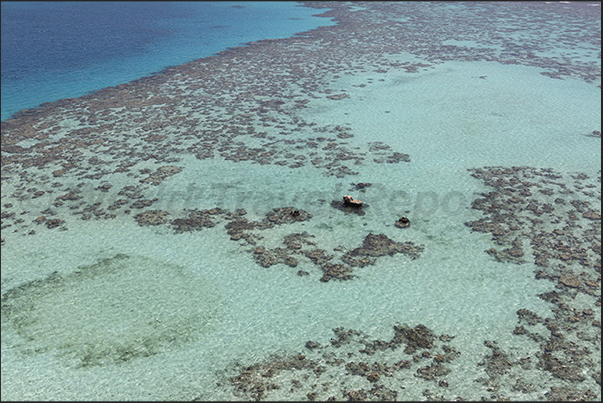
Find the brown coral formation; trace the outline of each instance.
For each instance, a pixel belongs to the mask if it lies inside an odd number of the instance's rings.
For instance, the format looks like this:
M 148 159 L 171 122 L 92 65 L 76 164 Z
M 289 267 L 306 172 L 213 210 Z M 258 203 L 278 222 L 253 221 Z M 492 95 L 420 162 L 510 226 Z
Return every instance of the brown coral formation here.
M 168 221 L 167 220 L 168 212 L 159 210 L 148 210 L 138 214 L 133 217 L 141 226 L 146 226 L 150 225 L 154 226 L 164 224 Z
M 338 23 L 286 39 L 257 41 L 147 77 L 80 97 L 50 103 L 19 113 L 2 123 L 2 246 L 13 234 L 34 235 L 36 231 L 66 229 L 70 220 L 133 219 L 141 225 L 169 225 L 175 233 L 201 230 L 223 224 L 230 239 L 254 246 L 249 252 L 260 266 L 280 265 L 297 268 L 308 263 L 317 266 L 322 281 L 354 279 L 354 269 L 374 265 L 377 258 L 401 253 L 416 259 L 423 247 L 395 241 L 383 235 L 368 234 L 363 245 L 344 254 L 327 251 L 312 241 L 313 234 L 295 232 L 284 237 L 284 246 L 272 249 L 262 244 L 262 231 L 310 220 L 311 214 L 294 207 L 277 208 L 258 221 L 245 219 L 244 212 L 219 209 L 168 211 L 156 209 L 165 198 L 154 198 L 157 188 L 187 173 L 183 159 L 190 155 L 199 160 L 213 159 L 240 164 L 274 165 L 287 169 L 310 167 L 329 177 L 343 178 L 379 164 L 397 164 L 411 161 L 409 156 L 380 141 L 363 143 L 356 128 L 340 123 L 320 124 L 297 113 L 317 98 L 338 106 L 354 99 L 352 91 L 331 88 L 340 75 L 395 73 L 404 80 L 447 60 L 496 62 L 536 67 L 552 79 L 572 78 L 596 85 L 600 80 L 600 63 L 575 57 L 575 51 L 600 49 L 600 9 L 577 4 L 570 12 L 564 2 L 492 3 L 464 3 L 460 7 L 416 2 L 366 2 L 355 12 L 356 4 L 341 2 L 306 2 Z M 600 400 L 600 389 L 588 386 L 600 383 L 600 362 L 591 358 L 600 348 L 600 179 L 528 167 L 485 167 L 471 172 L 492 190 L 475 200 L 472 207 L 483 212 L 483 217 L 466 225 L 474 231 L 490 234 L 494 247 L 485 250 L 495 261 L 537 265 L 536 278 L 550 281 L 554 289 L 539 296 L 551 306 L 551 317 L 545 319 L 523 308 L 517 312 L 519 323 L 513 334 L 541 347 L 537 357 L 514 357 L 493 341 L 485 345 L 491 352 L 484 357 L 484 400 L 503 400 L 545 390 L 548 400 Z M 447 381 L 448 365 L 460 352 L 425 327 L 398 326 L 392 340 L 371 340 L 356 332 L 337 328 L 329 346 L 308 342 L 308 351 L 246 367 L 228 382 L 243 399 L 272 398 L 276 389 L 296 392 L 310 400 L 397 400 L 404 394 L 403 382 L 410 374 L 425 386 L 423 397 L 428 400 L 463 399 L 445 391 L 455 387 Z M 528 368 L 541 370 L 564 383 L 532 385 L 521 376 Z M 327 377 L 329 367 L 361 380 L 362 385 L 351 388 Z M 348 213 L 364 215 L 368 205 L 352 209 L 337 199 L 331 205 Z M 389 361 L 365 358 L 387 350 L 401 355 Z M 295 372 L 294 382 L 282 387 L 278 374 Z M 451 37 L 480 45 L 475 47 L 445 44 Z M 398 61 L 395 56 L 411 54 L 417 61 Z M 351 191 L 364 191 L 370 184 L 358 184 Z M 595 129 L 588 140 L 597 141 L 601 132 Z M 510 43 L 504 32 L 519 32 Z M 27 209 L 20 203 L 31 202 L 35 208 Z M 372 79 L 356 86 L 374 85 Z M 566 48 L 557 47 L 561 37 Z M 359 351 L 342 351 L 351 346 Z
M 226 378 L 218 385 L 231 389 L 237 398 L 260 400 L 271 400 L 277 396 L 292 400 L 304 399 L 326 401 L 343 399 L 352 400 L 395 400 L 404 393 L 404 380 L 411 376 L 421 382 L 425 382 L 425 386 L 447 384 L 446 377 L 451 371 L 443 362 L 451 362 L 461 354 L 457 349 L 447 343 L 453 338 L 445 334 L 438 336 L 423 325 L 418 325 L 413 328 L 403 325 L 394 325 L 394 335 L 391 340 L 377 340 L 360 331 L 340 327 L 332 329 L 335 337 L 331 338 L 330 344 L 307 341 L 304 352 L 282 355 L 275 355 L 249 366 L 237 365 L 233 370 L 236 374 Z M 372 358 L 377 350 L 389 350 L 393 356 L 386 360 Z M 364 387 L 358 389 L 350 389 L 345 385 L 352 381 Z M 418 348 L 422 350 L 421 354 L 412 355 Z M 313 382 L 304 382 L 310 375 Z M 401 345 L 407 345 L 406 349 L 397 349 Z
M 576 387 L 561 388 L 549 385 L 548 399 L 572 396 L 591 399 L 597 394 L 586 386 L 588 379 L 584 374 L 585 368 L 591 373 L 590 380 L 600 385 L 600 365 L 593 361 L 591 355 L 600 339 L 600 322 L 592 317 L 595 311 L 600 312 L 600 252 L 600 212 L 594 209 L 594 204 L 600 204 L 600 176 L 592 178 L 583 173 L 562 174 L 550 169 L 539 169 L 528 167 L 487 167 L 473 170 L 473 176 L 483 180 L 492 190 L 473 201 L 473 208 L 483 211 L 485 217 L 465 224 L 475 231 L 492 233 L 492 241 L 505 249 L 492 248 L 485 251 L 499 261 L 518 263 L 531 262 L 539 269 L 535 271 L 536 279 L 553 281 L 555 291 L 543 293 L 538 296 L 551 305 L 552 316 L 545 319 L 524 308 L 517 311 L 520 324 L 512 333 L 519 337 L 526 337 L 540 345 L 540 351 L 531 365 L 528 356 L 514 361 L 493 342 L 487 342 L 486 346 L 493 349 L 493 354 L 485 359 L 487 377 L 482 380 L 489 389 L 497 391 L 512 379 L 518 380 L 513 388 L 528 394 L 538 386 L 519 381 L 521 369 L 536 368 L 550 373 L 553 378 L 573 383 Z
M 411 259 L 415 259 L 419 257 L 424 248 L 423 246 L 417 246 L 412 242 L 408 241 L 403 243 L 394 241 L 383 234 L 374 234 L 370 233 L 364 238 L 362 246 L 349 251 L 342 257 L 342 261 L 352 266 L 356 266 L 361 267 L 374 264 L 374 258 L 387 255 L 392 256 L 398 253 L 402 253 L 408 255 Z

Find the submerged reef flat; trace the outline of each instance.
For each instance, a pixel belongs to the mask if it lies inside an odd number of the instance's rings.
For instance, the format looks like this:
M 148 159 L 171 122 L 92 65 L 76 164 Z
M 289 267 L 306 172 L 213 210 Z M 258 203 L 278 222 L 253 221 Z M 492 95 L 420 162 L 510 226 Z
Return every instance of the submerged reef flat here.
M 217 207 L 212 209 L 196 210 L 186 210 L 178 214 L 176 219 L 163 210 L 150 210 L 137 214 L 135 218 L 141 226 L 152 226 L 167 225 L 177 233 L 192 232 L 214 227 L 219 224 L 225 224 L 223 226 L 232 241 L 238 241 L 246 245 L 254 245 L 253 249 L 248 249 L 257 264 L 266 268 L 281 263 L 294 268 L 300 263 L 300 258 L 320 268 L 323 274 L 319 281 L 327 282 L 331 279 L 346 280 L 354 278 L 352 267 L 363 267 L 375 264 L 378 257 L 400 253 L 408 255 L 412 259 L 416 259 L 424 249 L 424 245 L 415 245 L 412 241 L 400 242 L 395 241 L 383 234 L 368 233 L 364 238 L 362 246 L 354 249 L 339 245 L 330 252 L 318 247 L 317 243 L 312 241 L 317 236 L 306 231 L 299 233 L 293 232 L 280 238 L 284 247 L 271 248 L 262 242 L 266 238 L 262 235 L 280 225 L 308 221 L 314 216 L 305 210 L 292 207 L 278 207 L 267 213 L 262 220 L 250 221 L 246 218 L 247 212 L 243 209 L 230 211 Z M 298 270 L 297 274 L 301 276 L 310 275 L 308 271 Z M 333 263 L 337 257 L 340 263 Z
M 508 331 L 513 336 L 537 347 L 536 354 L 523 356 L 502 346 L 495 340 L 483 340 L 487 352 L 476 362 L 481 374 L 470 381 L 481 387 L 482 394 L 471 394 L 469 399 L 507 400 L 544 394 L 546 400 L 598 400 L 598 389 L 582 386 L 601 383 L 600 360 L 600 281 L 601 250 L 600 245 L 600 178 L 578 173 L 564 175 L 546 168 L 496 166 L 471 169 L 471 174 L 492 190 L 473 201 L 472 208 L 483 212 L 484 218 L 464 223 L 474 231 L 491 234 L 495 244 L 505 249 L 492 248 L 485 251 L 499 262 L 521 264 L 529 260 L 539 268 L 534 273 L 536 279 L 553 282 L 556 290 L 537 295 L 550 305 L 552 316 L 544 318 L 528 309 L 517 309 L 517 327 Z M 454 364 L 462 354 L 477 354 L 454 342 L 455 335 L 438 335 L 423 325 L 410 326 L 395 324 L 393 337 L 388 340 L 377 339 L 358 330 L 339 328 L 333 329 L 335 336 L 329 340 L 310 340 L 295 353 L 274 353 L 269 357 L 252 365 L 238 364 L 227 370 L 228 376 L 216 385 L 245 400 L 348 400 L 379 401 L 416 399 L 418 395 L 424 400 L 465 400 L 462 390 L 468 385 L 459 385 L 454 373 L 459 368 Z M 382 235 L 369 234 L 361 246 L 344 254 L 340 259 L 352 266 L 374 265 L 374 257 L 406 250 L 409 246 L 394 242 Z M 307 245 L 314 246 L 311 233 L 297 233 L 285 237 L 286 248 L 254 250 L 256 256 L 285 256 L 283 260 L 275 259 L 264 265 L 268 266 L 281 262 L 296 267 L 287 261 L 287 250 L 299 251 Z M 342 280 L 354 277 L 341 268 L 335 278 Z M 321 255 L 327 262 L 334 257 Z
M 449 60 L 497 62 L 541 67 L 546 75 L 556 78 L 572 77 L 593 83 L 600 79 L 600 65 L 582 58 L 566 58 L 574 42 L 598 44 L 600 12 L 592 7 L 576 6 L 570 14 L 563 7 L 533 3 L 499 6 L 485 3 L 470 8 L 409 2 L 402 4 L 383 2 L 358 3 L 359 11 L 343 3 L 309 2 L 306 6 L 329 9 L 321 15 L 335 19 L 338 25 L 321 28 L 286 39 L 257 41 L 221 52 L 216 56 L 169 68 L 159 74 L 101 90 L 79 98 L 65 99 L 20 112 L 2 123 L 2 230 L 33 234 L 41 227 L 67 229 L 69 218 L 110 219 L 151 208 L 156 201 L 153 187 L 185 169 L 180 163 L 184 156 L 296 168 L 304 166 L 314 167 L 326 175 L 341 178 L 358 173 L 374 164 L 409 163 L 413 157 L 382 142 L 351 142 L 356 134 L 354 128 L 341 124 L 324 125 L 303 118 L 300 113 L 312 99 L 340 102 L 350 97 L 345 89 L 336 90 L 337 79 L 345 75 L 374 72 L 376 77 L 391 70 L 412 75 Z M 545 29 L 543 19 L 549 19 L 565 45 L 560 48 L 557 36 L 544 40 L 536 34 Z M 501 35 L 495 22 L 504 20 L 510 30 L 523 33 L 511 43 Z M 18 205 L 33 199 L 43 208 L 18 210 Z M 412 54 L 421 61 L 412 62 L 396 60 L 398 54 Z M 444 45 L 451 30 L 457 34 L 459 45 Z M 462 16 L 464 23 L 461 32 L 456 25 Z M 473 40 L 477 46 L 460 46 Z M 521 19 L 514 17 L 520 11 Z
M 438 336 L 422 324 L 412 328 L 405 325 L 395 324 L 393 337 L 389 340 L 375 339 L 360 331 L 339 327 L 332 330 L 335 337 L 323 343 L 308 340 L 299 353 L 285 356 L 274 355 L 264 362 L 245 367 L 238 365 L 235 369 L 236 375 L 219 383 L 218 387 L 233 387 L 235 396 L 248 400 L 271 400 L 276 396 L 285 396 L 290 400 L 324 401 L 329 400 L 368 400 L 389 401 L 404 400 L 405 385 L 419 382 L 429 387 L 447 387 L 446 375 L 451 371 L 446 365 L 460 355 L 459 351 L 448 343 L 455 337 L 444 334 Z M 426 389 L 424 396 L 437 395 Z
M 217 387 L 232 388 L 235 396 L 247 400 L 272 400 L 277 396 L 294 401 L 308 400 L 313 401 L 403 401 L 411 398 L 408 389 L 422 389 L 421 398 L 428 401 L 465 400 L 461 395 L 448 393 L 455 385 L 450 376 L 454 362 L 463 353 L 457 347 L 453 336 L 446 334 L 437 335 L 422 324 L 413 327 L 395 324 L 393 337 L 389 340 L 375 339 L 362 332 L 351 329 L 338 328 L 332 329 L 335 336 L 325 343 L 310 341 L 297 354 L 285 355 L 275 355 L 264 361 L 248 366 L 237 365 L 233 370 L 235 375 L 218 383 Z M 491 354 L 485 354 L 479 364 L 487 376 L 476 381 L 484 383 L 489 396 L 483 396 L 483 400 L 510 400 L 508 396 L 499 393 L 501 384 L 507 383 L 513 392 L 531 393 L 538 387 L 522 378 L 522 372 L 529 372 L 534 366 L 529 357 L 512 357 L 492 341 L 484 341 L 485 346 L 491 350 Z M 571 387 L 553 387 L 546 394 L 547 400 L 596 400 L 596 393 L 590 390 L 582 393 Z
M 601 176 L 591 177 L 583 173 L 562 174 L 552 169 L 525 167 L 496 167 L 473 168 L 472 176 L 481 180 L 492 190 L 474 201 L 472 207 L 485 213 L 482 219 L 465 223 L 474 231 L 489 233 L 497 247 L 484 251 L 499 261 L 519 264 L 528 261 L 532 262 L 539 268 L 535 272 L 535 279 L 553 281 L 555 290 L 537 295 L 551 305 L 552 317 L 543 318 L 527 309 L 518 310 L 519 325 L 512 331 L 515 336 L 531 339 L 540 346 L 536 367 L 551 374 L 553 378 L 580 384 L 589 376 L 599 385 L 601 384 L 600 340 L 601 330 Z M 580 392 L 572 387 L 562 388 L 552 386 L 547 394 L 548 400 L 581 399 L 595 399 L 591 392 Z M 498 375 L 481 380 L 489 387 L 500 384 Z
M 329 309 L 347 310 L 354 296 L 346 291 L 360 285 L 379 295 L 362 277 L 392 269 L 407 270 L 408 284 L 426 259 L 435 266 L 452 259 L 426 228 L 448 219 L 413 216 L 409 206 L 395 203 L 414 223 L 403 231 L 393 225 L 400 211 L 380 212 L 371 182 L 352 183 L 347 193 L 369 202 L 353 210 L 337 201 L 320 209 L 319 196 L 307 203 L 282 203 L 268 196 L 257 213 L 248 208 L 231 207 L 202 196 L 182 207 L 176 203 L 194 179 L 209 187 L 215 177 L 231 175 L 226 194 L 238 185 L 236 173 L 255 172 L 308 172 L 314 182 L 374 180 L 364 174 L 390 171 L 397 188 L 410 189 L 402 181 L 417 161 L 403 139 L 393 144 L 368 136 L 352 124 L 307 112 L 356 101 L 357 89 L 371 86 L 390 74 L 402 81 L 433 73 L 436 66 L 450 62 L 489 62 L 538 68 L 546 82 L 574 81 L 589 88 L 600 87 L 600 8 L 586 3 L 512 2 L 303 2 L 337 23 L 283 39 L 253 42 L 146 77 L 77 98 L 60 100 L 15 114 L 1 125 L 1 221 L 3 250 L 14 252 L 60 230 L 79 234 L 80 226 L 112 222 L 160 237 L 189 239 L 211 230 L 216 239 L 194 237 L 235 255 L 227 269 L 297 286 L 344 293 Z M 249 362 L 235 358 L 215 369 L 220 355 L 184 366 L 196 383 L 173 383 L 166 394 L 200 400 L 596 400 L 600 399 L 600 264 L 600 172 L 569 172 L 552 161 L 545 166 L 503 166 L 463 165 L 461 175 L 484 191 L 459 215 L 460 234 L 484 238 L 490 247 L 476 254 L 502 271 L 535 267 L 534 276 L 551 290 L 532 297 L 551 311 L 548 317 L 519 305 L 509 314 L 518 325 L 479 341 L 461 341 L 476 328 L 463 324 L 458 334 L 438 329 L 439 311 L 407 324 L 404 316 L 368 329 L 334 328 L 330 341 L 303 332 L 304 342 L 291 351 L 254 351 Z M 48 353 L 69 369 L 64 379 L 77 379 L 90 371 L 116 371 L 146 360 L 168 359 L 197 342 L 200 346 L 223 319 L 218 312 L 223 304 L 217 286 L 202 273 L 212 265 L 188 268 L 154 259 L 111 252 L 113 257 L 68 272 L 73 263 L 66 259 L 57 273 L 18 284 L 19 275 L 2 282 L 2 324 L 19 342 L 6 348 L 28 359 Z M 221 347 L 246 337 L 263 312 L 248 306 L 247 327 L 237 322 Z M 110 373 L 114 378 L 134 377 L 121 400 L 140 398 L 137 390 L 147 373 Z M 600 148 L 600 126 L 572 133 Z M 6 366 L 3 353 L 3 370 L 13 379 L 24 373 L 15 359 Z M 336 243 L 326 246 L 319 242 L 322 228 L 332 230 Z M 468 247 L 466 255 L 446 268 L 462 266 L 477 255 Z M 391 337 L 370 336 L 373 331 L 394 328 Z M 115 399 L 117 394 L 95 391 L 94 399 Z M 365 83 L 352 85 L 345 78 L 370 76 Z M 295 193 L 298 184 L 291 180 L 285 190 Z M 304 316 L 302 304 L 297 302 L 294 314 Z M 103 240 L 104 248 L 114 249 L 113 240 Z M 48 388 L 37 385 L 42 400 Z

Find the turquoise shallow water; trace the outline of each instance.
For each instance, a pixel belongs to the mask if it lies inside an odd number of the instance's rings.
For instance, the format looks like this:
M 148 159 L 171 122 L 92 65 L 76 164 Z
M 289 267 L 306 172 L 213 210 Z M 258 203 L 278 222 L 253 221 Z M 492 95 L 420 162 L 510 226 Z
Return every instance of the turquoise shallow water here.
M 318 199 L 332 200 L 340 189 L 349 189 L 348 181 L 335 178 L 326 181 L 312 168 L 287 171 L 248 164 L 244 169 L 184 158 L 184 174 L 159 186 L 156 195 L 167 201 L 156 207 L 168 210 L 221 206 L 228 209 L 245 208 L 250 215 L 263 215 L 267 201 L 279 200 L 275 205 L 302 205 L 315 216 L 312 221 L 272 234 L 271 244 L 278 247 L 280 234 L 303 230 L 318 234 L 315 241 L 326 249 L 360 244 L 365 232 L 384 233 L 395 238 L 401 231 L 391 225 L 391 217 L 412 210 L 413 224 L 403 237 L 429 246 L 417 262 L 404 257 L 383 258 L 378 268 L 357 269 L 359 279 L 354 282 L 317 284 L 278 267 L 260 268 L 243 250 L 249 248 L 231 243 L 222 229 L 214 228 L 193 234 L 170 235 L 168 231 L 120 222 L 73 222 L 67 232 L 37 235 L 26 243 L 11 243 L 2 247 L 3 287 L 10 287 L 57 271 L 68 274 L 78 267 L 125 253 L 146 269 L 155 264 L 180 266 L 213 292 L 199 303 L 221 308 L 211 318 L 208 331 L 182 349 L 129 364 L 125 376 L 123 367 L 75 370 L 53 359 L 52 353 L 27 358 L 5 349 L 3 387 L 8 396 L 75 399 L 99 396 L 133 399 L 143 396 L 166 399 L 184 398 L 193 392 L 208 399 L 227 398 L 213 389 L 212 373 L 234 361 L 252 361 L 263 356 L 263 352 L 296 350 L 309 339 L 328 340 L 334 327 L 359 328 L 378 337 L 390 331 L 383 323 L 421 323 L 456 336 L 456 343 L 481 347 L 481 340 L 515 325 L 517 308 L 526 308 L 547 317 L 547 307 L 533 295 L 551 290 L 548 284 L 533 279 L 533 265 L 500 264 L 482 252 L 490 246 L 489 237 L 469 232 L 463 223 L 477 216 L 468 206 L 482 187 L 465 173 L 476 159 L 481 163 L 544 165 L 555 154 L 555 165 L 564 169 L 586 171 L 597 167 L 601 151 L 574 129 L 601 118 L 595 107 L 586 114 L 578 100 L 598 101 L 597 91 L 579 82 L 555 82 L 537 120 L 530 110 L 501 103 L 519 90 L 504 85 L 504 76 L 546 82 L 534 69 L 475 63 L 450 63 L 407 84 L 387 85 L 387 81 L 358 92 L 358 102 L 340 103 L 330 110 L 314 113 L 312 103 L 306 113 L 314 119 L 342 119 L 357 130 L 358 136 L 401 145 L 413 155 L 413 163 L 396 169 L 372 170 L 354 180 L 374 182 L 375 192 L 370 189 L 361 198 L 370 205 L 369 218 L 343 215 Z M 503 85 L 488 88 L 500 96 L 456 92 L 456 98 L 473 105 L 475 115 L 486 116 L 481 124 L 469 127 L 461 123 L 466 110 L 456 102 L 442 102 L 438 109 L 441 121 L 422 119 L 430 110 L 417 114 L 417 96 L 411 105 L 373 102 L 376 93 L 380 99 L 401 99 L 393 95 L 382 98 L 384 91 L 411 93 L 419 88 L 427 100 L 430 87 L 440 92 L 447 81 L 452 93 L 461 80 L 475 81 L 477 72 L 498 79 Z M 47 301 L 43 321 L 77 323 L 84 319 L 55 311 L 61 300 L 72 298 L 71 292 Z M 100 300 L 120 299 L 115 293 L 137 292 L 135 283 L 118 288 L 102 283 L 97 286 Z M 193 182 L 199 183 L 198 197 L 164 197 Z M 169 278 L 159 277 L 161 292 L 180 287 Z M 536 88 L 514 102 L 527 104 L 543 90 Z M 458 363 L 459 379 L 475 374 L 470 366 Z M 562 144 L 575 143 L 561 154 L 555 141 L 543 142 L 552 136 Z M 110 279 L 115 285 L 131 281 L 126 273 Z M 370 121 L 389 107 L 388 120 Z M 513 123 L 501 116 L 487 117 L 490 110 L 513 117 Z M 157 310 L 159 301 L 150 298 L 145 309 Z M 100 314 L 119 321 L 127 318 L 114 318 L 99 305 Z M 215 172 L 220 165 L 221 172 L 208 178 L 203 172 Z M 511 334 L 497 341 L 514 343 Z M 131 383 L 145 372 L 144 382 Z M 463 76 L 454 81 L 447 78 L 452 74 Z M 37 331 L 47 333 L 43 322 Z M 78 329 L 64 329 L 67 336 Z M 25 372 L 16 377 L 15 368 Z
M 570 388 L 576 393 L 597 392 L 597 327 L 584 320 L 573 331 L 539 294 L 556 291 L 578 311 L 594 309 L 594 321 L 601 318 L 595 290 L 562 287 L 558 274 L 550 280 L 534 278 L 537 270 L 556 273 L 553 267 L 535 265 L 528 235 L 522 238 L 525 262 L 499 261 L 483 251 L 500 246 L 488 232 L 476 232 L 464 223 L 485 217 L 471 203 L 492 190 L 467 170 L 487 166 L 552 168 L 571 192 L 561 186 L 549 195 L 534 190 L 532 198 L 544 203 L 558 197 L 586 200 L 594 210 L 600 200 L 600 139 L 590 134 L 600 128 L 600 87 L 575 77 L 555 79 L 542 74 L 542 67 L 484 61 L 440 61 L 413 73 L 398 68 L 376 73 L 373 61 L 360 59 L 361 71 L 343 68 L 324 85 L 332 94 L 346 93 L 348 97 L 336 100 L 321 96 L 308 96 L 304 108 L 259 112 L 248 94 L 230 103 L 211 98 L 206 87 L 187 89 L 183 79 L 162 88 L 182 85 L 192 100 L 179 110 L 192 109 L 200 131 L 216 128 L 226 137 L 228 121 L 251 108 L 254 130 L 289 140 L 312 139 L 322 146 L 300 150 L 291 142 L 279 158 L 292 163 L 298 154 L 313 160 L 327 143 L 338 141 L 339 152 L 355 150 L 371 157 L 343 160 L 346 166 L 360 174 L 338 177 L 307 163 L 299 167 L 228 160 L 217 148 L 259 147 L 271 138 L 240 136 L 218 144 L 213 158 L 197 159 L 185 127 L 143 129 L 134 123 L 141 106 L 116 109 L 128 117 L 114 129 L 117 152 L 110 150 L 111 143 L 82 151 L 81 170 L 57 176 L 52 173 L 63 165 L 52 162 L 45 169 L 3 167 L 2 198 L 11 227 L 3 227 L 2 264 L 2 400 L 58 399 L 65 400 L 250 400 L 254 396 L 234 389 L 229 379 L 258 364 L 276 367 L 276 357 L 302 354 L 325 365 L 324 371 L 284 370 L 269 379 L 280 387 L 266 392 L 267 400 L 307 400 L 310 390 L 324 398 L 347 399 L 349 390 L 369 390 L 379 384 L 398 391 L 397 400 L 425 400 L 429 397 L 544 400 L 553 388 Z M 245 209 L 248 221 L 262 220 L 274 207 L 294 206 L 312 214 L 312 218 L 257 231 L 257 245 L 232 240 L 221 217 L 213 227 L 176 234 L 170 225 L 139 225 L 130 215 L 117 209 L 114 219 L 83 219 L 69 212 L 97 203 L 107 209 L 162 164 L 183 168 L 154 186 L 141 187 L 145 200 L 155 200 L 150 208 L 177 217 L 186 209 Z M 283 236 L 307 231 L 318 248 L 338 256 L 361 245 L 369 232 L 425 246 L 417 259 L 401 254 L 379 257 L 374 266 L 354 267 L 352 280 L 320 282 L 322 270 L 302 257 L 295 268 L 281 263 L 264 268 L 253 259 L 254 247 L 283 248 Z M 406 353 L 403 347 L 365 356 L 353 342 L 336 347 L 333 330 L 340 327 L 366 333 L 369 340 L 391 340 L 395 324 L 411 326 L 422 324 L 441 337 L 434 342 L 438 350 L 444 343 L 461 354 L 444 365 L 452 371 L 427 380 L 417 376 L 419 368 L 430 364 L 422 351 Z M 528 328 L 543 339 L 514 335 L 521 308 L 561 326 L 567 340 L 591 348 L 583 382 L 560 379 L 536 366 L 550 335 L 544 321 Z M 133 170 L 115 173 L 116 162 L 96 166 L 91 157 L 121 161 L 119 155 L 130 148 L 152 149 L 143 136 L 161 133 L 172 137 L 168 146 L 181 148 L 167 152 L 174 162 L 132 157 Z M 347 362 L 412 362 L 412 369 L 389 377 L 382 370 L 380 384 L 350 374 L 350 366 L 324 364 L 335 357 Z M 65 115 L 41 117 L 37 127 L 56 119 L 59 129 L 39 129 L 57 143 L 79 127 L 96 124 L 78 122 L 78 106 L 65 108 Z M 377 163 L 366 145 L 378 142 L 410 155 L 410 162 Z M 348 193 L 368 204 L 363 215 L 347 214 L 329 205 Z M 526 233 L 572 227 L 559 217 L 528 216 L 537 226 L 521 228 Z M 487 341 L 494 341 L 514 363 L 525 357 L 533 362 L 524 369 L 518 364 L 497 370 Z M 65 222 L 53 230 L 31 223 L 47 209 L 55 209 Z M 563 261 L 565 273 L 585 272 L 580 281 L 597 277 L 591 254 L 587 265 Z M 319 127 L 345 127 L 336 132 L 281 123 L 292 117 Z M 68 189 L 79 189 L 83 199 L 51 204 Z M 386 56 L 394 62 L 426 62 L 419 56 L 403 53 Z M 585 232 L 592 228 L 600 246 L 600 228 L 580 217 L 577 226 Z M 410 228 L 398 229 L 393 222 L 403 214 L 412 219 Z M 247 76 L 236 83 L 251 82 L 270 87 L 263 77 Z M 160 113 L 155 110 L 142 124 L 161 122 Z M 39 139 L 27 138 L 16 143 L 24 148 L 34 146 Z M 107 183 L 125 193 L 99 191 L 97 187 Z M 311 340 L 327 347 L 313 352 L 304 345 Z M 366 10 L 341 6 L 343 15 L 361 13 Z M 570 180 L 578 172 L 589 176 L 585 183 Z M 101 180 L 84 176 L 110 170 Z M 363 192 L 352 186 L 356 183 L 372 183 Z M 102 117 L 108 121 L 121 117 L 118 112 Z M 299 93 L 298 81 L 286 90 Z M 10 211 L 28 220 L 18 223 Z M 237 92 L 223 89 L 227 100 Z M 268 61 L 279 52 L 268 49 Z M 55 194 L 51 182 L 61 182 Z M 47 193 L 32 198 L 38 188 Z M 538 228 L 537 217 L 547 220 Z M 194 83 L 194 68 L 188 80 Z

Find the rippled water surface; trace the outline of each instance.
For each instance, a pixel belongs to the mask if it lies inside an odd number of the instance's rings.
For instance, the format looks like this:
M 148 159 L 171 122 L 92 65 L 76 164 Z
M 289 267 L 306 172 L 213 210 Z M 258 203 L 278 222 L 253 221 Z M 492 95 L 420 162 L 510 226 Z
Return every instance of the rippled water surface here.
M 453 400 L 600 400 L 600 109 L 600 6 L 589 2 L 464 3 L 365 2 L 297 3 L 287 18 L 307 25 L 285 35 L 273 36 L 194 61 L 183 60 L 157 74 L 139 73 L 95 92 L 21 111 L 2 121 L 2 399 L 11 400 Z M 260 10 L 264 3 L 224 3 L 217 19 Z M 190 34 L 190 15 L 178 8 L 173 24 L 182 40 Z M 147 45 L 135 38 L 126 44 L 134 54 Z M 171 31 L 151 31 L 149 38 L 171 38 Z M 345 194 L 362 202 L 362 208 L 345 205 Z

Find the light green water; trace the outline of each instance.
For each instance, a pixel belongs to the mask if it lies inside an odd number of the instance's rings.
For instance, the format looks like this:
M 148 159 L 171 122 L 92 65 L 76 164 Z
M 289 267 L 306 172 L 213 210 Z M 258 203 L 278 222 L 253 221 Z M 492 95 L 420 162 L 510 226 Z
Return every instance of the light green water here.
M 475 364 L 486 351 L 482 341 L 494 339 L 511 349 L 528 353 L 537 347 L 523 344 L 511 335 L 520 307 L 548 317 L 550 308 L 535 295 L 552 290 L 552 283 L 534 280 L 532 264 L 502 264 L 483 252 L 492 246 L 489 234 L 473 233 L 463 223 L 481 217 L 469 204 L 484 188 L 466 169 L 488 165 L 551 167 L 561 172 L 584 172 L 595 175 L 600 168 L 600 141 L 586 135 L 600 127 L 600 89 L 576 80 L 553 80 L 539 74 L 540 69 L 483 62 L 446 62 L 412 76 L 394 73 L 345 76 L 330 86 L 346 90 L 350 97 L 339 101 L 312 100 L 299 116 L 319 124 L 348 125 L 355 137 L 348 139 L 349 148 L 366 141 L 382 141 L 410 155 L 412 163 L 374 164 L 367 160 L 359 175 L 342 179 L 326 176 L 309 166 L 297 169 L 181 157 L 182 172 L 157 186 L 163 209 L 174 212 L 185 208 L 245 208 L 251 221 L 278 206 L 296 206 L 314 215 L 310 221 L 277 227 L 263 233 L 265 244 L 277 247 L 285 234 L 306 231 L 317 236 L 313 241 L 328 252 L 339 245 L 352 249 L 359 246 L 368 232 L 383 233 L 393 239 L 425 245 L 425 250 L 416 261 L 402 255 L 381 257 L 377 265 L 354 269 L 355 280 L 321 283 L 319 269 L 303 262 L 295 270 L 280 264 L 267 268 L 257 265 L 247 251 L 251 246 L 230 241 L 221 224 L 195 233 L 175 234 L 166 227 L 139 227 L 133 220 L 69 221 L 69 231 L 42 232 L 22 242 L 7 242 L 2 249 L 2 293 L 10 291 L 10 311 L 2 317 L 2 399 L 119 400 L 233 399 L 227 389 L 215 387 L 221 373 L 235 363 L 253 363 L 279 352 L 299 352 L 308 339 L 327 343 L 335 327 L 355 328 L 378 338 L 390 338 L 393 323 L 423 324 L 439 333 L 455 334 L 454 345 L 463 347 L 463 355 L 453 363 L 455 383 L 480 376 Z M 369 204 L 366 216 L 348 215 L 329 207 L 330 201 L 350 193 Z M 407 400 L 420 398 L 424 385 L 414 380 L 406 385 Z M 465 381 L 458 391 L 466 398 L 480 396 L 475 384 Z M 402 232 L 392 224 L 403 213 L 412 218 L 412 226 Z M 365 193 L 350 192 L 350 181 L 374 183 Z M 297 269 L 308 270 L 309 277 L 296 276 Z

